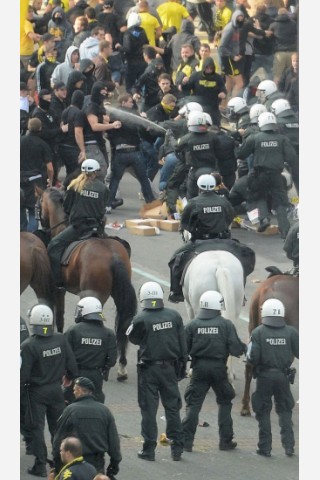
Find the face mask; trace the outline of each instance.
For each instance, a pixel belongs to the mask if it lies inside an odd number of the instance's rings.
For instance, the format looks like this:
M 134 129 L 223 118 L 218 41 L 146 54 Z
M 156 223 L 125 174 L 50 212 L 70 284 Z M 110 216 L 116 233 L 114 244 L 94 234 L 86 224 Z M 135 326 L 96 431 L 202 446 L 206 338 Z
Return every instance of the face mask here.
M 57 24 L 61 24 L 62 20 L 62 18 L 60 17 L 55 17 L 54 22 Z
M 175 107 L 170 105 L 164 104 L 166 103 L 161 102 L 161 105 L 166 113 L 169 113 L 173 111 Z
M 51 63 L 55 63 L 56 59 L 56 57 L 54 56 L 48 56 L 46 57 L 47 61 L 49 61 Z
M 39 104 L 40 108 L 42 108 L 44 110 L 48 110 L 50 106 L 50 104 L 51 102 L 46 100 L 42 98 L 39 98 Z
M 244 22 L 242 21 L 237 21 L 236 24 L 239 28 L 240 27 L 242 26 Z

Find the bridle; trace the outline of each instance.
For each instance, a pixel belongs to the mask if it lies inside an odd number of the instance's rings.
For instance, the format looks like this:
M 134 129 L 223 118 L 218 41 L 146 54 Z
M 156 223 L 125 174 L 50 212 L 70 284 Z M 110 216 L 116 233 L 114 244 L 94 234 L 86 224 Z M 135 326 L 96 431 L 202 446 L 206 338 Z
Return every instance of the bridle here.
M 39 199 L 39 214 L 41 226 L 45 229 L 45 231 L 50 233 L 59 226 L 67 223 L 67 218 L 65 218 L 61 221 L 55 224 L 51 227 L 50 227 L 45 224 L 44 223 L 42 213 L 42 207 L 43 195 L 41 195 Z

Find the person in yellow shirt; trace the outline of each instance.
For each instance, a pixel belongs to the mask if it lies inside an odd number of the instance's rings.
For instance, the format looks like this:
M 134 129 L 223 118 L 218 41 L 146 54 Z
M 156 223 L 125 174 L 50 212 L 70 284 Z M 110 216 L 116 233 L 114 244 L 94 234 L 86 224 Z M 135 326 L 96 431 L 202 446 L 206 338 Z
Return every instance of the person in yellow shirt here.
M 31 22 L 33 18 L 33 10 L 32 6 L 29 6 L 27 12 L 26 18 L 22 29 L 20 33 L 20 59 L 27 70 L 28 63 L 35 49 L 35 44 L 41 40 L 41 35 L 35 33 L 33 26 Z
M 187 19 L 193 22 L 193 20 L 188 11 L 184 6 L 180 4 L 180 0 L 169 0 L 158 6 L 157 11 L 162 23 L 162 30 L 164 31 L 173 26 L 177 27 L 177 32 L 180 32 L 181 28 L 181 24 L 183 19 Z
M 215 47 L 218 47 L 220 41 L 221 35 L 221 33 L 224 27 L 231 21 L 232 11 L 231 9 L 226 6 L 226 0 L 215 0 L 214 24 L 214 29 L 216 34 L 215 39 Z
M 162 33 L 162 29 L 159 22 L 157 18 L 149 13 L 149 4 L 147 0 L 140 0 L 138 4 L 138 13 L 141 19 L 141 23 L 140 26 L 145 30 L 150 46 L 156 46 L 156 41 L 161 37 Z

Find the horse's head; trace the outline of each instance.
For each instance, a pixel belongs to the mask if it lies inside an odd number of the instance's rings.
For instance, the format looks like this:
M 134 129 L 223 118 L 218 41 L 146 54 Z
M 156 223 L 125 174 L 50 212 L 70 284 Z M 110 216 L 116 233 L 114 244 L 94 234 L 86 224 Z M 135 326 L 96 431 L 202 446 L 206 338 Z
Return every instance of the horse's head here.
M 53 228 L 57 224 L 61 222 L 62 223 L 65 218 L 65 214 L 63 208 L 63 197 L 62 192 L 58 189 L 54 187 L 50 187 L 44 190 L 36 186 L 36 195 L 39 199 L 40 211 L 40 217 L 41 225 L 45 228 Z

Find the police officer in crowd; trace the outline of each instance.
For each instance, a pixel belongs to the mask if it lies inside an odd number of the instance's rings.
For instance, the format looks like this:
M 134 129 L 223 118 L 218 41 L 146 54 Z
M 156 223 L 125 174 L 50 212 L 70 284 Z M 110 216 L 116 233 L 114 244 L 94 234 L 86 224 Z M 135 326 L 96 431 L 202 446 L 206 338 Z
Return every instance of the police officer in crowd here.
M 246 352 L 246 346 L 239 338 L 235 327 L 232 322 L 221 315 L 221 310 L 225 309 L 222 295 L 218 291 L 208 290 L 201 295 L 199 312 L 195 319 L 188 323 L 185 328 L 188 354 L 191 358 L 192 376 L 190 382 L 185 391 L 186 415 L 182 421 L 184 436 L 184 451 L 192 452 L 194 439 L 199 419 L 199 414 L 206 396 L 211 386 L 215 394 L 218 406 L 219 446 L 219 450 L 232 450 L 238 445 L 233 439 L 233 421 L 231 416 L 232 400 L 235 396 L 234 389 L 228 380 L 226 363 L 229 355 L 239 357 Z
M 253 153 L 253 170 L 249 175 L 247 184 L 250 194 L 249 200 L 264 200 L 261 204 L 259 215 L 260 219 L 260 224 L 257 231 L 262 232 L 270 226 L 270 219 L 267 198 L 270 198 L 277 217 L 279 231 L 281 238 L 285 239 L 289 229 L 290 225 L 287 215 L 287 209 L 290 205 L 288 199 L 287 192 L 283 180 L 282 172 L 287 162 L 294 173 L 298 168 L 298 160 L 297 155 L 289 139 L 277 131 L 276 119 L 273 113 L 265 112 L 259 115 L 258 120 L 259 132 L 253 135 L 250 135 L 236 151 L 238 158 L 243 159 Z
M 159 401 L 159 395 L 164 408 L 167 424 L 166 435 L 170 440 L 172 460 L 180 461 L 183 450 L 183 434 L 180 416 L 180 411 L 182 403 L 178 385 L 178 381 L 184 378 L 186 374 L 187 350 L 182 317 L 175 310 L 164 307 L 163 296 L 163 290 L 157 282 L 147 282 L 141 286 L 139 295 L 143 310 L 133 320 L 127 331 L 130 340 L 134 345 L 139 345 L 138 354 L 138 400 L 142 416 L 141 427 L 141 434 L 144 440 L 143 447 L 138 453 L 138 458 L 145 460 L 154 461 L 158 435 L 157 420 L 157 412 Z
M 284 243 L 283 250 L 285 251 L 287 258 L 293 261 L 293 275 L 299 275 L 299 209 L 297 204 L 296 211 L 297 218 L 295 222 L 290 228 Z
M 104 404 L 105 396 L 102 390 L 103 383 L 103 379 L 107 380 L 110 368 L 116 364 L 117 356 L 117 349 L 115 333 L 111 329 L 104 326 L 105 317 L 102 312 L 102 306 L 100 301 L 94 297 L 84 297 L 78 302 L 75 313 L 75 324 L 68 329 L 65 334 L 75 355 L 79 371 L 79 376 L 84 376 L 90 379 L 95 385 L 95 398 Z
M 269 112 L 271 110 L 271 105 L 275 100 L 284 98 L 284 93 L 279 91 L 276 83 L 271 80 L 267 79 L 260 82 L 257 88 L 256 92 L 256 96 L 258 99 L 258 103 L 264 104 Z
M 47 305 L 39 304 L 34 306 L 29 310 L 28 314 L 32 335 L 21 344 L 21 361 L 20 380 L 21 396 L 27 405 L 25 423 L 30 427 L 32 442 L 32 453 L 35 457 L 35 462 L 32 468 L 28 468 L 28 474 L 40 477 L 46 477 L 47 448 L 44 436 L 45 418 L 47 419 L 49 431 L 52 438 L 55 432 L 58 419 L 64 408 L 64 400 L 61 385 L 64 376 L 71 380 L 78 375 L 76 360 L 68 342 L 64 335 L 53 331 L 53 312 Z
M 25 443 L 26 449 L 26 455 L 32 455 L 32 432 L 30 427 L 25 423 L 25 419 L 27 406 L 27 399 L 25 395 L 22 395 L 20 401 L 20 432 L 23 437 Z M 28 327 L 25 320 L 20 316 L 20 345 L 30 336 L 29 332 Z
M 82 443 L 84 460 L 91 464 L 96 468 L 97 472 L 105 473 L 105 453 L 106 451 L 111 459 L 106 471 L 106 475 L 116 475 L 119 471 L 119 465 L 122 459 L 120 448 L 120 441 L 114 417 L 110 409 L 100 402 L 95 399 L 94 395 L 95 387 L 92 381 L 85 377 L 79 377 L 75 380 L 74 387 L 74 393 L 76 400 L 65 408 L 58 421 L 56 432 L 53 441 L 53 455 L 55 472 L 59 472 L 62 467 L 62 464 L 59 451 L 62 440 L 71 434 L 81 439 Z
M 292 425 L 292 411 L 295 402 L 290 389 L 290 383 L 294 382 L 295 369 L 290 368 L 295 357 L 299 359 L 299 334 L 296 328 L 285 324 L 285 308 L 282 302 L 275 298 L 270 298 L 263 303 L 261 311 L 261 324 L 252 331 L 247 353 L 247 361 L 254 366 L 253 374 L 256 379 L 256 390 L 252 395 L 252 407 L 256 415 L 259 427 L 259 438 L 257 454 L 267 457 L 271 457 L 272 439 L 270 416 L 272 408 L 272 397 L 274 397 L 275 410 L 279 418 L 281 441 L 287 456 L 291 457 L 294 453 L 295 440 Z
M 197 182 L 199 191 L 199 195 L 189 200 L 181 215 L 181 230 L 187 230 L 191 235 L 191 241 L 181 247 L 174 253 L 169 262 L 169 266 L 171 274 L 171 286 L 170 290 L 169 301 L 176 303 L 180 302 L 184 300 L 180 284 L 180 276 L 182 272 L 181 264 L 185 265 L 186 259 L 190 258 L 195 249 L 194 240 L 223 239 L 227 239 L 231 237 L 230 230 L 230 225 L 234 217 L 233 207 L 225 197 L 217 194 L 215 190 L 216 185 L 216 181 L 213 175 L 206 174 L 200 176 Z
M 104 234 L 105 212 L 108 196 L 108 189 L 104 183 L 97 178 L 100 167 L 99 163 L 93 159 L 86 159 L 81 165 L 81 174 L 69 183 L 64 200 L 64 209 L 69 218 L 69 226 L 57 235 L 53 237 L 48 246 L 48 252 L 55 282 L 58 287 L 63 286 L 60 264 L 61 257 L 65 248 L 72 242 L 78 240 L 83 236 L 95 232 L 96 236 Z
M 94 466 L 84 460 L 82 454 L 83 452 L 81 440 L 73 436 L 71 436 L 62 440 L 60 447 L 60 456 L 63 466 L 56 477 L 54 470 L 49 474 L 48 480 L 84 479 L 90 480 L 94 480 L 95 476 L 97 472 Z

